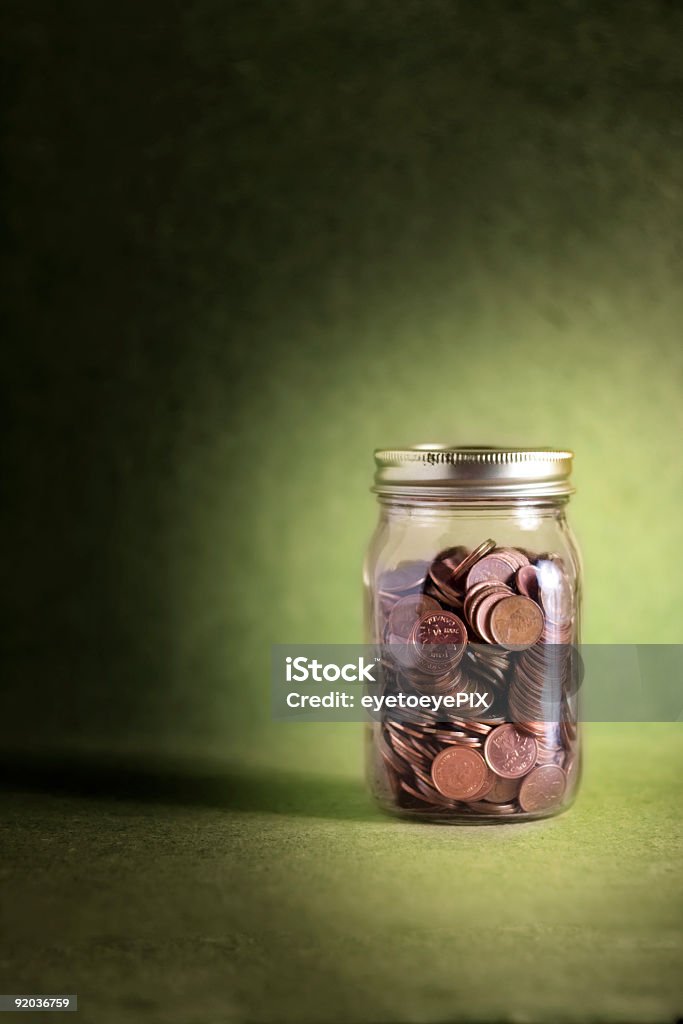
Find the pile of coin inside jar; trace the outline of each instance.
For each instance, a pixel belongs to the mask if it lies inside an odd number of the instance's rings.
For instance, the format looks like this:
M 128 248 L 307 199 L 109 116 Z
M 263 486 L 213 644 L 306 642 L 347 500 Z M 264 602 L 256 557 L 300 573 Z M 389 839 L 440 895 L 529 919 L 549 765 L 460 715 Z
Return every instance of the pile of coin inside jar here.
M 544 816 L 568 802 L 577 781 L 576 673 L 571 644 L 576 635 L 574 596 L 561 558 L 500 546 L 489 538 L 470 551 L 460 546 L 447 549 L 430 562 L 405 562 L 381 575 L 375 611 L 376 639 L 382 646 L 381 688 L 384 694 L 471 695 L 436 711 L 418 704 L 387 707 L 374 727 L 382 792 L 390 806 L 441 818 L 468 816 L 478 819 L 511 815 Z

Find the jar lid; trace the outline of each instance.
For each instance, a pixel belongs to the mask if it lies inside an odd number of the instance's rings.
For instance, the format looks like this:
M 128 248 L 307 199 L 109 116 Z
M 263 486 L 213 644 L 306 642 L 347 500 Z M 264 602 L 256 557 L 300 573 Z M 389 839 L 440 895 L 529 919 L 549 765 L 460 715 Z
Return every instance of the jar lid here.
M 428 492 L 434 496 L 471 498 L 502 497 L 553 497 L 570 495 L 574 490 L 570 482 L 573 455 L 572 451 L 543 448 L 518 448 L 475 446 L 456 446 L 444 444 L 420 444 L 400 449 L 379 449 L 375 451 L 376 470 L 374 491 L 379 494 L 412 497 L 418 497 Z

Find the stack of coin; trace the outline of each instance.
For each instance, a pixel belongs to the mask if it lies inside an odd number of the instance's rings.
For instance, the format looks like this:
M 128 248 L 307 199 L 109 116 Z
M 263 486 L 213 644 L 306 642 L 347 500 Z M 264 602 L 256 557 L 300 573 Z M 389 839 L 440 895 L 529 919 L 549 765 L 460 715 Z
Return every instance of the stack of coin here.
M 470 552 L 462 546 L 453 547 L 441 552 L 429 566 L 425 592 L 436 598 L 443 606 L 462 609 L 465 593 L 465 584 L 469 572 L 477 562 L 495 548 L 495 541 L 488 539 Z
M 510 675 L 510 653 L 499 648 L 480 643 L 468 642 L 464 667 L 470 678 L 482 681 L 498 693 L 507 692 Z
M 568 694 L 574 693 L 576 666 L 573 661 L 570 643 L 574 635 L 573 602 L 567 576 L 561 559 L 545 556 L 538 559 L 537 564 L 529 567 L 533 573 L 526 576 L 524 584 L 544 612 L 544 622 L 540 642 L 522 653 L 517 662 L 515 674 L 510 686 L 509 705 L 512 716 L 534 734 L 544 737 L 546 749 L 553 751 L 553 759 L 561 758 L 563 746 L 556 729 L 551 743 L 549 725 L 558 722 Z
M 561 559 L 497 545 L 489 538 L 471 550 L 457 545 L 440 552 L 432 562 L 404 562 L 381 576 L 376 611 L 377 638 L 384 643 L 383 685 L 386 692 L 487 694 L 486 710 L 403 708 L 385 711 L 375 727 L 375 749 L 391 805 L 416 813 L 441 817 L 495 818 L 500 816 L 545 814 L 561 804 L 568 789 L 565 772 L 571 772 L 571 790 L 577 771 L 575 710 L 572 706 L 568 646 L 575 635 L 574 600 Z
M 393 799 L 399 807 L 415 812 L 465 815 L 473 818 L 494 817 L 546 810 L 562 797 L 565 789 L 557 784 L 565 775 L 557 764 L 551 766 L 557 770 L 550 775 L 544 770 L 551 765 L 539 760 L 537 740 L 511 723 L 452 720 L 448 723 L 420 723 L 415 716 L 401 717 L 387 716 L 379 728 L 375 746 L 384 763 Z M 545 783 L 550 783 L 550 793 L 544 795 Z

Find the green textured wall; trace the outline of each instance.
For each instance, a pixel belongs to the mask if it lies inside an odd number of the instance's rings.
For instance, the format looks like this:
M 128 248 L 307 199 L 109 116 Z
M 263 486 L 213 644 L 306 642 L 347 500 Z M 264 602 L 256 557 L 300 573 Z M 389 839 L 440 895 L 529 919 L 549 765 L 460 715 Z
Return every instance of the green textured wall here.
M 664 0 L 495 2 L 491 0 L 117 0 L 10 0 L 0 6 L 4 156 L 3 369 L 7 387 L 3 441 L 2 682 L 0 686 L 1 992 L 78 992 L 82 1024 L 426 1024 L 436 1021 L 669 1023 L 681 1015 L 681 724 L 626 723 L 588 727 L 585 784 L 573 810 L 553 821 L 496 828 L 434 828 L 379 817 L 362 791 L 360 727 L 269 722 L 269 647 L 272 641 L 357 641 L 360 636 L 360 568 L 376 511 L 369 490 L 374 446 L 420 440 L 572 446 L 577 452 L 573 520 L 586 557 L 586 640 L 682 642 L 681 514 L 683 166 L 683 5 Z
M 683 134 L 680 127 L 682 10 L 669 2 L 592 3 L 305 2 L 226 4 L 208 0 L 191 4 L 13 5 L 5 9 L 7 258 L 3 274 L 10 315 L 5 356 L 11 414 L 5 470 L 6 667 L 0 730 L 15 745 L 75 744 L 214 753 L 301 766 L 324 750 L 328 765 L 356 764 L 359 736 L 353 727 L 294 728 L 268 724 L 268 645 L 273 641 L 354 641 L 360 636 L 359 563 L 375 514 L 369 490 L 373 446 L 425 439 L 571 446 L 577 452 L 574 522 L 585 553 L 587 641 L 680 641 L 683 577 L 678 570 L 681 508 Z

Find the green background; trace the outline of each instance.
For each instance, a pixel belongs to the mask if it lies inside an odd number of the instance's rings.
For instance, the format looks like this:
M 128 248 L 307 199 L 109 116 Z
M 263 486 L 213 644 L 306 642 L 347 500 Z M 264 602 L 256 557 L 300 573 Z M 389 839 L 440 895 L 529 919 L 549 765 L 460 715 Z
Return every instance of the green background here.
M 680 124 L 683 12 L 671 3 L 327 2 L 8 4 L 3 9 L 6 348 L 3 355 L 9 415 L 5 446 L 3 668 L 0 721 L 7 795 L 8 918 L 23 937 L 4 962 L 3 984 L 86 992 L 93 1019 L 222 1020 L 228 991 L 234 1020 L 668 1020 L 682 1010 L 671 963 L 680 951 L 679 727 L 602 726 L 589 733 L 587 787 L 575 811 L 548 825 L 475 831 L 416 828 L 376 818 L 361 793 L 358 727 L 272 724 L 267 706 L 271 642 L 354 642 L 360 638 L 360 565 L 376 512 L 369 488 L 373 447 L 419 441 L 570 446 L 577 454 L 572 518 L 585 555 L 587 642 L 681 642 L 680 510 L 681 506 L 683 135 Z M 175 1019 L 158 989 L 173 993 Z M 61 925 L 44 925 L 50 907 Z

